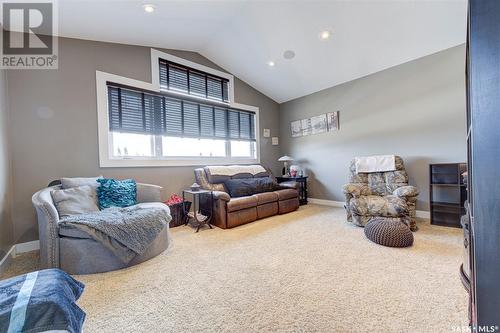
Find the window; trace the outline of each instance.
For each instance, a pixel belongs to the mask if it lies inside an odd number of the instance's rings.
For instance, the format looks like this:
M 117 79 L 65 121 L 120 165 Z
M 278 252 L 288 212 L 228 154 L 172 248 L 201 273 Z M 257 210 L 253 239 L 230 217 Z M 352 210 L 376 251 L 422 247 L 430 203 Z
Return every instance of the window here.
M 136 80 L 104 72 L 96 71 L 96 85 L 98 120 L 99 158 L 101 167 L 185 166 L 224 164 L 244 164 L 260 162 L 259 139 L 259 111 L 257 107 L 234 103 L 234 77 L 227 73 L 183 59 L 151 48 L 151 82 Z
M 108 108 L 107 112 L 111 145 L 110 150 L 112 158 L 122 159 L 145 158 L 232 158 L 257 159 L 256 133 L 256 112 L 227 107 L 221 104 L 203 103 L 193 99 L 173 97 L 169 95 L 122 85 L 116 83 L 106 82 Z
M 229 102 L 228 90 L 229 84 L 229 80 L 224 78 L 213 75 L 185 66 L 159 58 L 159 82 L 161 90 L 178 92 L 203 98 L 210 100 L 225 102 Z

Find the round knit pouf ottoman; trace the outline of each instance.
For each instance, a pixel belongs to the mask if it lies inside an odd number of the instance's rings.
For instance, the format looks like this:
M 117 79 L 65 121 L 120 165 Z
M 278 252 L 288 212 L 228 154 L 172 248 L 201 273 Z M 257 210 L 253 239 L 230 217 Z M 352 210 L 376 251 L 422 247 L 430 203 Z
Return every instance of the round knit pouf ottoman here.
M 378 217 L 370 220 L 366 225 L 364 229 L 364 233 L 369 240 L 381 245 L 391 247 L 407 247 L 413 244 L 414 237 L 409 227 L 398 219 L 396 218 L 388 218 Z

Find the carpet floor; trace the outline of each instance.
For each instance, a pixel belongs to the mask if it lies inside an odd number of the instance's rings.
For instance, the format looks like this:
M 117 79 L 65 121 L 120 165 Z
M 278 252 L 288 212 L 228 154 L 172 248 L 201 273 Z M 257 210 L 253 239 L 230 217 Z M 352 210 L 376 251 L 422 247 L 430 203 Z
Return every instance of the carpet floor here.
M 461 230 L 434 226 L 423 220 L 419 222 L 414 245 L 409 248 L 397 249 L 380 246 L 367 240 L 362 229 L 347 223 L 343 209 L 308 204 L 291 214 L 268 218 L 230 230 L 208 229 L 195 233 L 188 227 L 172 228 L 173 244 L 169 250 L 154 259 L 134 267 L 114 272 L 76 277 L 87 285 L 79 304 L 87 313 L 84 331 L 89 332 L 450 332 L 467 324 L 467 297 L 459 279 L 459 267 L 462 255 Z M 16 258 L 0 279 L 36 269 L 37 254 L 31 253 Z

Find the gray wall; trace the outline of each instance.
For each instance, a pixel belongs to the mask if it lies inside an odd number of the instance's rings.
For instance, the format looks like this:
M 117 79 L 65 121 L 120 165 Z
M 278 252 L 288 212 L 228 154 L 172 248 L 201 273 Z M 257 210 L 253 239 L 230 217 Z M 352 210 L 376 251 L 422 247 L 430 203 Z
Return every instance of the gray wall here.
M 12 191 L 11 182 L 11 175 L 8 139 L 8 118 L 6 96 L 5 72 L 1 69 L 0 74 L 0 260 L 2 260 L 7 252 L 14 243 L 12 231 L 12 225 L 10 212 Z
M 421 193 L 418 198 L 417 209 L 428 210 L 428 164 L 438 162 L 462 162 L 466 161 L 465 128 L 465 47 L 462 45 L 312 94 L 280 105 L 280 118 L 281 146 L 282 152 L 292 156 L 306 169 L 311 178 L 310 189 L 310 196 L 315 198 L 339 201 L 343 201 L 342 185 L 347 182 L 349 161 L 356 156 L 387 154 L 396 154 L 403 157 L 409 174 L 411 184 L 417 186 Z M 340 131 L 336 133 L 327 133 L 297 138 L 290 138 L 290 121 L 305 118 L 340 109 Z
M 99 70 L 144 81 L 151 82 L 150 48 L 144 47 L 73 39 L 59 38 L 59 70 L 10 70 L 7 79 L 11 111 L 13 180 L 14 192 L 12 217 L 14 226 L 14 236 L 17 243 L 38 239 L 37 225 L 31 203 L 31 195 L 39 189 L 47 185 L 49 181 L 63 177 L 103 175 L 107 177 L 126 178 L 133 178 L 140 182 L 157 184 L 164 187 L 163 194 L 165 199 L 173 193 L 178 193 L 194 181 L 193 167 L 119 168 L 98 168 L 98 152 L 95 71 Z M 278 135 L 279 127 L 279 105 L 240 80 L 235 79 L 235 101 L 260 107 L 260 126 L 272 129 L 273 135 Z M 271 145 L 270 140 L 261 137 L 261 162 L 275 171 L 279 171 L 279 147 Z M 165 50 L 177 56 L 219 69 L 218 67 L 197 53 Z M 49 107 L 53 112 L 53 116 L 47 119 L 39 109 Z

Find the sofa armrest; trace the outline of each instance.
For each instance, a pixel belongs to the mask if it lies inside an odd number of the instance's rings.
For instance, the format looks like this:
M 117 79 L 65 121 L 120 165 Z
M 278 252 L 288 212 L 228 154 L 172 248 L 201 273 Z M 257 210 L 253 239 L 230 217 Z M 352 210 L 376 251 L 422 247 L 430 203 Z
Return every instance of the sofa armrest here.
M 353 183 L 348 183 L 350 184 L 345 184 L 343 187 L 343 191 L 345 195 L 350 195 L 354 197 L 358 197 L 362 195 L 370 195 L 370 191 L 369 187 L 365 184 Z
M 59 215 L 51 197 L 51 191 L 61 188 L 58 186 L 53 186 L 41 190 L 35 193 L 32 198 L 32 203 L 36 211 L 39 232 L 40 252 L 40 262 L 42 268 L 55 268 L 59 267 L 59 236 L 58 231 Z
M 161 191 L 162 187 L 157 185 L 147 184 L 141 183 L 137 183 L 137 201 L 138 203 L 149 202 L 160 202 L 161 200 Z
M 417 188 L 413 186 L 403 186 L 398 188 L 393 191 L 393 195 L 394 195 L 401 198 L 409 198 L 418 196 L 419 192 Z
M 214 200 L 219 200 L 226 201 L 226 202 L 230 201 L 231 197 L 230 196 L 227 192 L 219 191 L 213 191 Z

